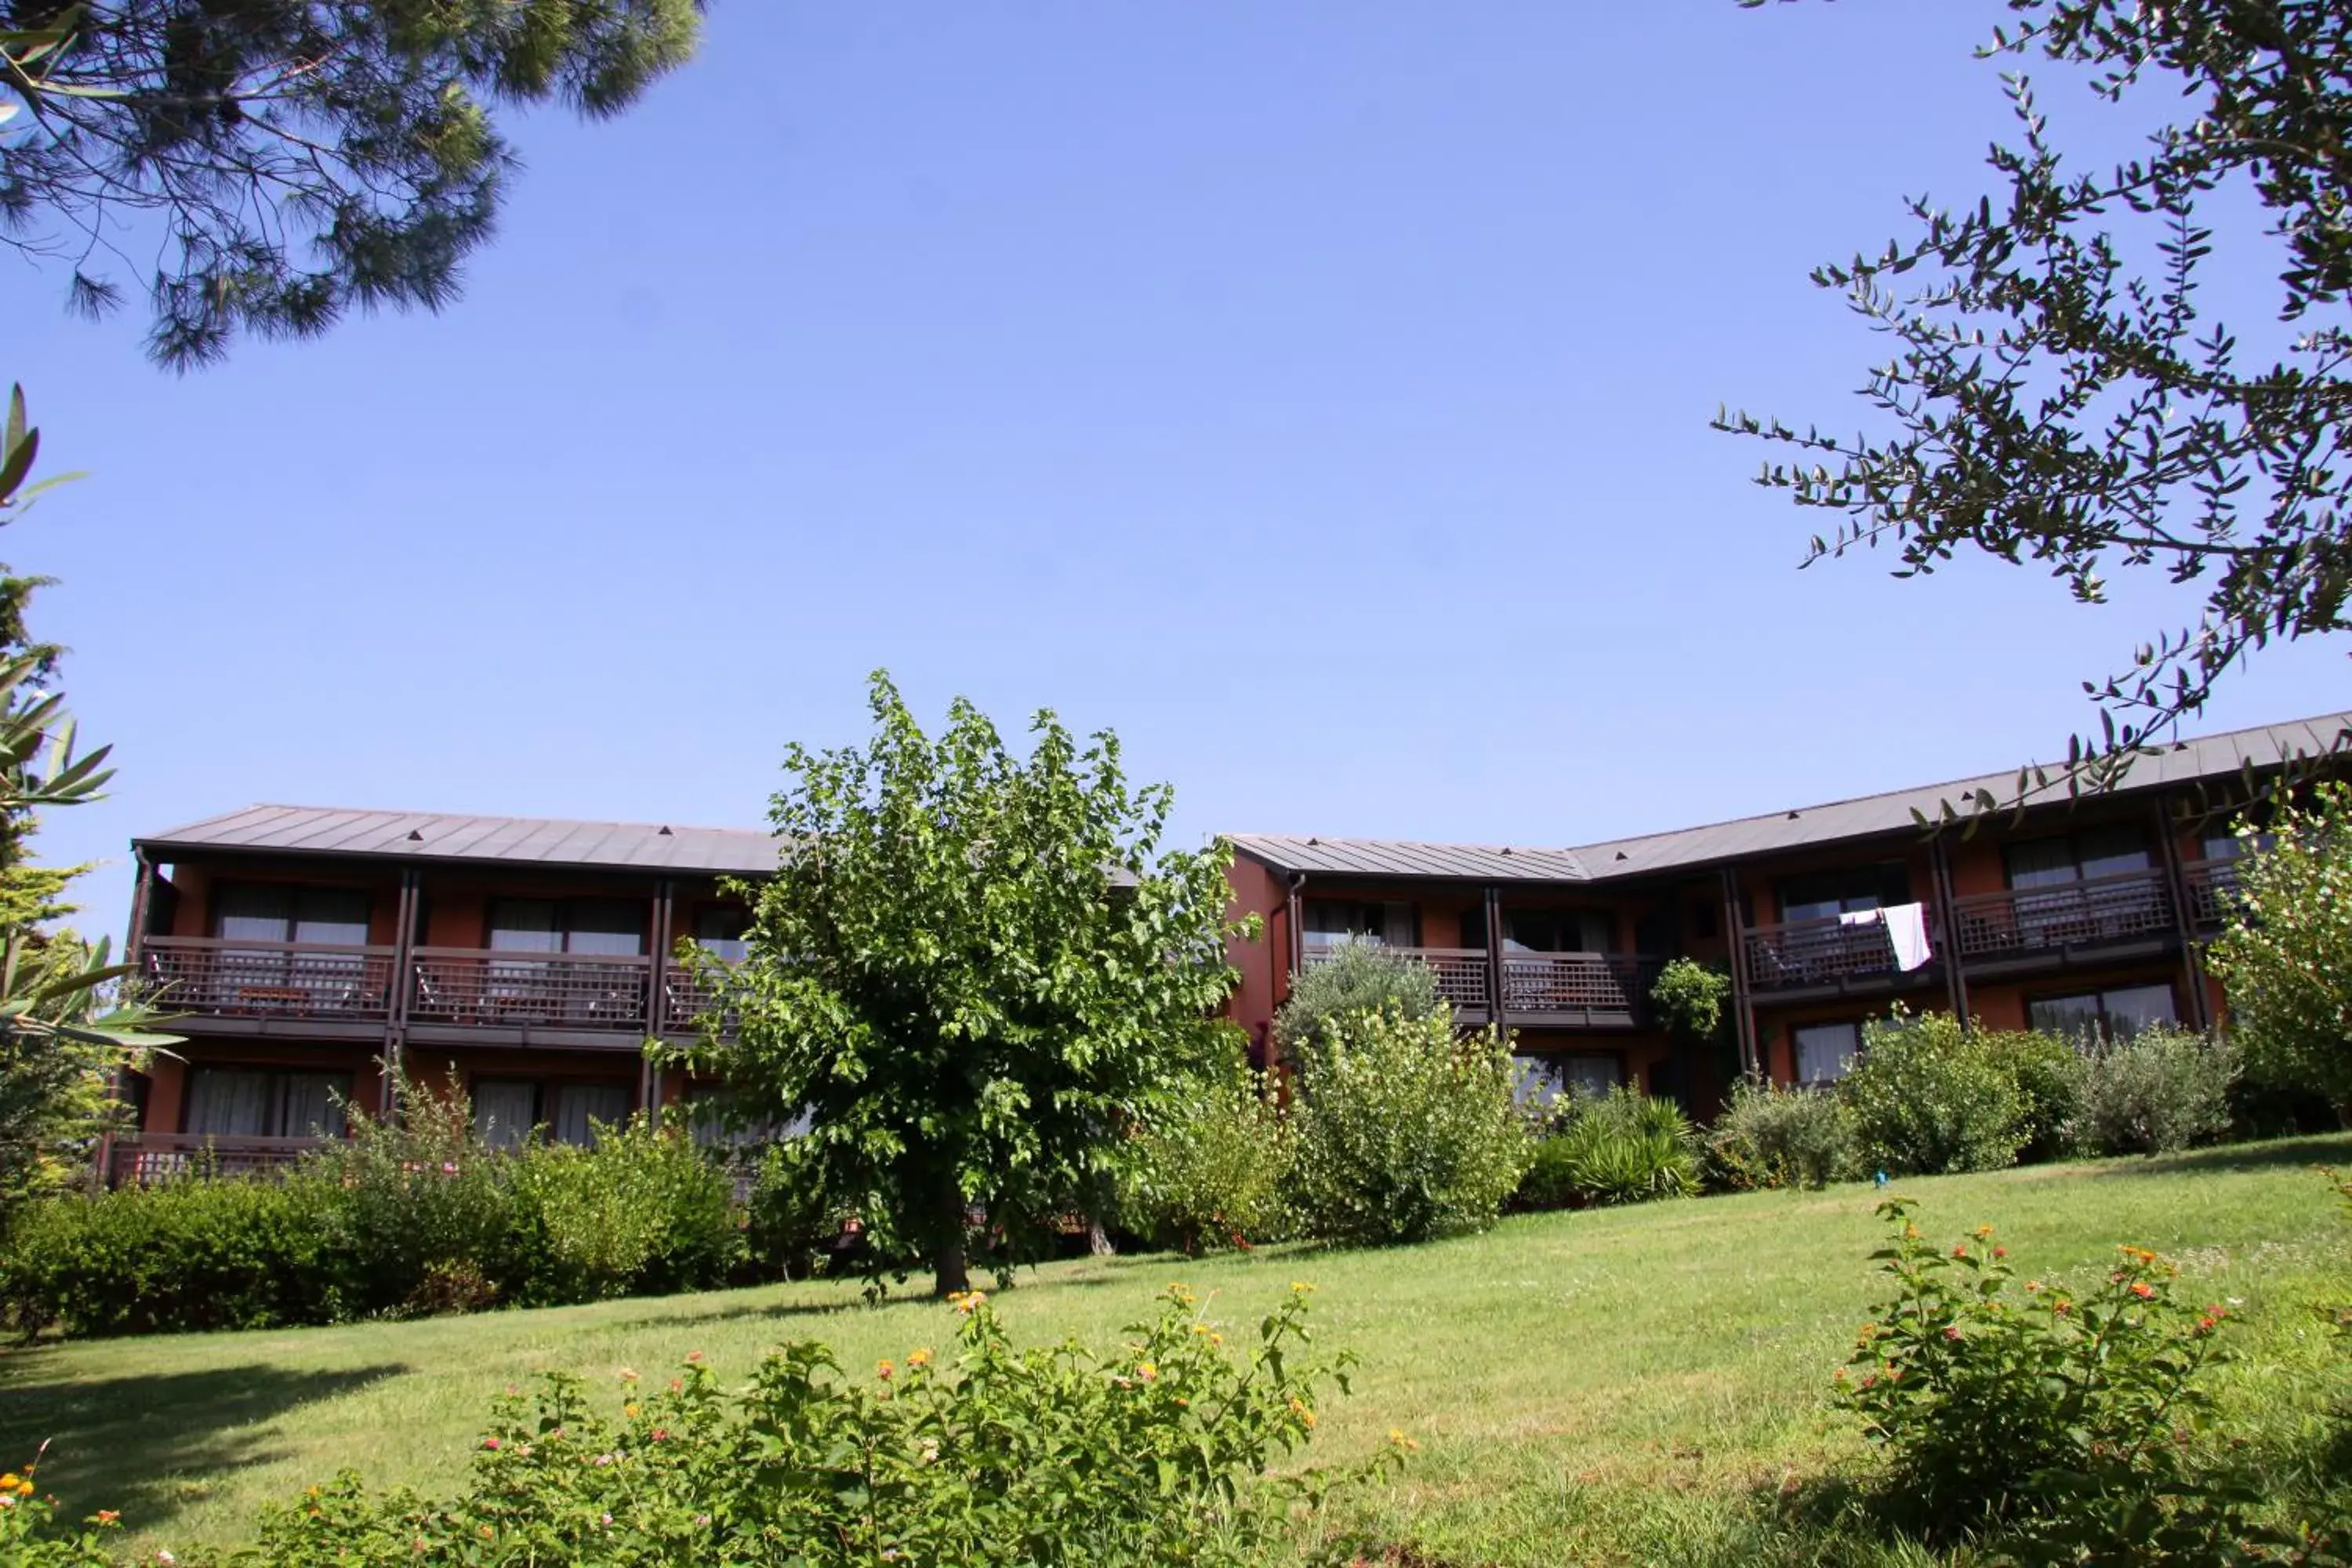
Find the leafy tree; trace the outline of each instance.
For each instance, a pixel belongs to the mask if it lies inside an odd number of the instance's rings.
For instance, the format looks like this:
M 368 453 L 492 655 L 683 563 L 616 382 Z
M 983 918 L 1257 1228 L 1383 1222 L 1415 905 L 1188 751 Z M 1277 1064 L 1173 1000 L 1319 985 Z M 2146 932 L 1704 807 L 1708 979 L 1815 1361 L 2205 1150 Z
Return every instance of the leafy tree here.
M 1019 1258 L 1054 1215 L 1090 1207 L 1133 1152 L 1132 1131 L 1168 1108 L 1229 1038 L 1211 1016 L 1236 978 L 1225 961 L 1228 848 L 1162 849 L 1171 789 L 1129 786 L 1115 736 L 1098 732 L 1082 747 L 1048 710 L 1035 715 L 1028 757 L 1014 757 L 986 717 L 960 699 L 938 738 L 925 735 L 885 673 L 870 681 L 875 735 L 867 745 L 814 753 L 793 745 L 770 813 L 781 849 L 774 877 L 732 889 L 754 910 L 745 962 L 713 977 L 738 1022 L 731 1037 L 703 1039 L 685 1055 L 738 1085 L 738 1105 L 783 1121 L 806 1112 L 810 1156 L 823 1189 L 856 1210 L 881 1257 L 919 1254 L 943 1293 L 967 1289 L 971 1206 L 986 1211 L 980 1250 L 1002 1267 Z
M 129 1052 L 173 1041 L 150 1028 L 159 1015 L 143 1001 L 119 994 L 125 969 L 110 964 L 108 946 L 43 928 L 72 873 L 32 867 L 25 861 L 37 808 L 92 801 L 110 776 L 104 748 L 78 756 L 62 694 L 48 689 L 58 649 L 28 641 L 23 609 L 40 580 L 15 577 L 0 566 L 0 1235 L 24 1200 L 58 1186 L 82 1166 L 109 1105 L 109 1079 Z M 0 435 L 0 527 L 15 521 L 49 481 L 30 481 L 39 433 L 27 426 L 22 389 L 16 389 Z
M 2121 113 L 2147 106 L 2146 152 L 2100 171 L 2069 166 L 2025 74 L 2004 76 L 2019 132 L 1988 156 L 2001 192 L 1952 210 L 1911 199 L 1912 237 L 1813 274 L 1893 344 L 1861 386 L 1879 429 L 1850 437 L 1741 413 L 1718 415 L 1717 426 L 1796 448 L 1791 461 L 1766 464 L 1759 482 L 1846 520 L 1812 544 L 1809 562 L 1862 546 L 1894 545 L 1899 577 L 1928 574 L 1964 549 L 2046 568 L 2084 603 L 2103 600 L 2108 571 L 2148 567 L 2205 591 L 2201 618 L 2138 649 L 2126 670 L 2084 687 L 2101 705 L 2102 733 L 2070 745 L 2068 788 L 2103 787 L 2203 704 L 2223 675 L 2271 642 L 2344 630 L 2352 574 L 2345 418 L 2352 407 L 2352 344 L 2340 316 L 2352 264 L 2347 184 L 2352 173 L 2352 8 L 2274 0 L 2009 0 L 2016 22 L 1995 30 L 1980 55 L 2053 61 Z M 2232 268 L 2275 268 L 2279 327 L 2250 344 L 2200 310 L 2199 286 L 2210 259 L 2226 246 Z
M 2284 803 L 2273 816 L 2267 847 L 2250 824 L 2239 829 L 2247 852 L 2235 861 L 2230 923 L 2208 949 L 2207 962 L 2224 984 L 2232 1037 L 2253 1077 L 2277 1085 L 2305 1087 L 2323 1094 L 2352 1126 L 2352 786 L 2339 781 L 2319 784 L 2307 804 Z
M 1295 1066 L 1308 1048 L 1330 1038 L 1334 1022 L 1360 1013 L 1391 1013 L 1412 1023 L 1438 1015 L 1452 1022 L 1451 1007 L 1439 992 L 1433 972 L 1428 966 L 1370 942 L 1343 942 L 1292 976 L 1286 999 L 1274 1019 L 1274 1039 L 1283 1060 Z
M 102 258 L 150 277 L 151 353 L 179 370 L 218 359 L 240 328 L 269 336 L 314 336 L 352 308 L 442 306 L 456 295 L 463 260 L 489 237 L 513 158 L 491 111 L 561 100 L 593 119 L 615 115 L 691 54 L 699 33 L 699 0 L 96 0 L 63 7 L 49 0 L 7 0 L 0 13 L 0 111 L 16 121 L 16 137 L 0 148 L 0 214 L 17 249 L 70 265 L 69 303 L 97 316 L 121 300 Z M 160 232 L 161 259 L 135 260 L 123 249 L 126 214 Z

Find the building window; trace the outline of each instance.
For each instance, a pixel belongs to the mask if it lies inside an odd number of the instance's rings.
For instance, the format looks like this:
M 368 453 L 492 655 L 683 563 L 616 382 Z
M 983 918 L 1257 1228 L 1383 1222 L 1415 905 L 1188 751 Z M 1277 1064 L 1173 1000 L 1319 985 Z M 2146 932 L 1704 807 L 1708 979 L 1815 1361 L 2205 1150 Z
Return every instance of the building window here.
M 1378 945 L 1410 947 L 1419 945 L 1415 906 L 1402 901 L 1370 902 L 1348 900 L 1311 900 L 1306 902 L 1303 940 L 1307 947 L 1329 947 L 1351 941 Z
M 746 1126 L 729 1125 L 723 1111 L 726 1090 L 718 1084 L 688 1084 L 685 1092 L 682 1107 L 690 1140 L 698 1147 L 744 1150 L 761 1148 L 806 1134 L 813 1126 L 813 1117 L 804 1110 L 787 1121 L 764 1120 Z
M 1843 914 L 1866 912 L 1909 901 L 1908 871 L 1899 861 L 1781 878 L 1778 889 L 1782 921 L 1788 922 L 1833 919 Z
M 1851 1022 L 1799 1026 L 1791 1030 L 1797 1081 L 1808 1085 L 1829 1083 L 1843 1077 L 1861 1050 L 1860 1025 Z
M 731 964 L 744 961 L 748 948 L 746 938 L 750 921 L 749 912 L 734 905 L 711 904 L 699 907 L 694 913 L 692 936 L 697 946 L 713 957 Z
M 1614 921 L 1607 912 L 1588 910 L 1505 910 L 1502 917 L 1505 934 L 1504 950 L 1510 952 L 1606 952 L 1614 950 Z M 1476 929 L 1479 947 L 1485 946 L 1483 914 Z
M 2169 984 L 2144 984 L 2029 1000 L 2029 1025 L 2036 1030 L 2080 1038 L 2120 1041 L 2152 1025 L 2177 1022 L 2174 991 Z
M 539 900 L 495 899 L 489 906 L 490 947 L 493 951 L 570 954 L 596 957 L 635 957 L 644 952 L 647 909 L 643 903 L 627 900 L 598 899 Z
M 368 893 L 361 889 L 255 884 L 227 884 L 219 889 L 215 900 L 215 934 L 225 941 L 359 946 L 367 944 L 370 932 Z
M 597 1124 L 616 1125 L 628 1119 L 634 1097 L 628 1086 L 617 1083 L 541 1083 L 526 1080 L 478 1079 L 470 1087 L 474 1129 L 482 1141 L 493 1149 L 512 1150 L 523 1146 L 535 1128 L 544 1127 L 551 1142 L 580 1146 L 593 1145 Z
M 190 1135 L 217 1137 L 341 1137 L 346 1130 L 344 1107 L 351 1092 L 352 1076 L 348 1073 L 225 1068 L 197 1068 L 191 1072 L 184 1130 Z
M 1515 1093 L 1520 1104 L 1548 1109 L 1567 1093 L 1581 1100 L 1603 1097 L 1624 1082 L 1622 1061 L 1618 1056 L 1607 1052 L 1516 1057 L 1515 1064 L 1518 1069 Z
M 2126 825 L 2009 845 L 2003 851 L 2009 882 L 2012 889 L 2045 888 L 2147 869 L 2152 866 L 2144 836 L 2137 827 Z

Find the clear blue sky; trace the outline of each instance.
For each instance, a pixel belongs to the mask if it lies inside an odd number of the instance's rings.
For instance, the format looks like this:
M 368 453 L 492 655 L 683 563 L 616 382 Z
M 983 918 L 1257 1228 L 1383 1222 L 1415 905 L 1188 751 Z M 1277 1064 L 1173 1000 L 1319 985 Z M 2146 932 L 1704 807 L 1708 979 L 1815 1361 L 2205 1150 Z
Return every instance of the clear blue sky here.
M 2176 611 L 2161 591 L 2094 612 L 2038 574 L 1978 563 L 1906 585 L 1867 560 L 1795 571 L 1811 517 L 1746 482 L 1763 452 L 1706 428 L 1717 401 L 1847 424 L 1861 368 L 1884 351 L 1806 271 L 1897 232 L 1904 192 L 1973 196 L 2005 114 L 1993 72 L 1967 51 L 2001 11 L 1993 0 L 1736 8 L 1727 0 L 1589 5 L 819 5 L 717 0 L 703 58 L 617 123 L 534 118 L 501 235 L 446 315 L 358 321 L 318 343 L 243 346 L 226 368 L 175 380 L 142 363 L 134 316 L 98 329 L 62 317 L 56 276 L 12 274 L 14 353 L 54 463 L 92 471 L 0 540 L 6 559 L 66 579 L 38 604 L 37 629 L 73 645 L 69 683 L 89 735 L 114 740 L 123 773 L 110 802 L 54 819 L 46 852 L 110 862 L 88 889 L 91 925 L 121 928 L 130 837 L 256 800 L 719 824 L 759 822 L 782 744 L 860 739 L 865 672 L 887 665 L 929 716 L 961 691 L 1005 721 L 1048 703 L 1079 726 L 1117 728 L 1138 773 L 1175 783 L 1186 837 L 1226 828 L 1567 844 L 1952 776 L 2047 753 L 2092 716 L 2077 689 Z M 2270 657 L 2210 714 L 2215 729 L 2333 709 L 2346 699 L 2340 647 Z

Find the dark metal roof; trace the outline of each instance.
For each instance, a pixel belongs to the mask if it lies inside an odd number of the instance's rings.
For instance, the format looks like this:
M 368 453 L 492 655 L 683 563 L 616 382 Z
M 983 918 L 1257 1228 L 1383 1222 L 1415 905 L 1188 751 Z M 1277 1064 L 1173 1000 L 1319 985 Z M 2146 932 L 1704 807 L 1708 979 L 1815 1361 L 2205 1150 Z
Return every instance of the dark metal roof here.
M 1282 870 L 1335 874 L 1490 881 L 1583 881 L 1589 874 L 1571 850 L 1318 837 L 1243 834 L 1227 836 L 1239 850 Z
M 1268 835 L 1229 835 L 1238 849 L 1280 870 L 1471 880 L 1596 881 L 1690 868 L 1838 841 L 1916 831 L 1916 811 L 1934 818 L 1946 800 L 1964 811 L 1966 800 L 1984 789 L 2006 804 L 2017 786 L 2017 772 L 2010 771 L 1678 830 L 1567 848 L 1530 849 Z M 2298 757 L 2317 758 L 2352 746 L 2352 712 L 2341 712 L 2192 739 L 2136 762 L 2116 791 L 2126 795 L 2239 774 L 2247 764 L 2262 770 Z M 2053 771 L 2050 785 L 2029 791 L 2030 804 L 2063 803 L 2066 784 Z
M 297 855 L 362 856 L 441 861 L 530 862 L 549 866 L 638 868 L 724 874 L 759 873 L 774 869 L 778 849 L 772 835 L 757 830 L 257 805 L 133 841 L 159 859 L 184 850 L 244 850 Z

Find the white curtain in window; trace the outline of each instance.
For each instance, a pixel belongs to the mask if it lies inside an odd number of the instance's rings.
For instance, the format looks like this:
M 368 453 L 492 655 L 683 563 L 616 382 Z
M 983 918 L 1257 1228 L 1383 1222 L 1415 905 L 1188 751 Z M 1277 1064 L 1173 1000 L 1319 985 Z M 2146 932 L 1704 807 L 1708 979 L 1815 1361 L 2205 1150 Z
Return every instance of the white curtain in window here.
M 345 1130 L 343 1098 L 349 1094 L 350 1080 L 346 1075 L 323 1073 L 291 1073 L 283 1078 L 283 1108 L 278 1126 L 285 1136 L 341 1136 Z
M 493 1149 L 513 1149 L 520 1147 L 529 1137 L 537 1117 L 537 1086 L 527 1082 L 478 1081 L 471 1090 L 475 1131 Z
M 1622 1062 L 1615 1055 L 1574 1055 L 1564 1058 L 1560 1065 L 1563 1078 L 1580 1097 L 1604 1097 L 1623 1081 Z
M 2123 1039 L 2151 1025 L 2177 1022 L 2173 991 L 2169 985 L 2154 985 L 2114 989 L 2105 993 L 2102 998 L 2109 1033 L 2115 1039 Z
M 1851 1023 L 1801 1026 L 1793 1031 L 1798 1081 L 1808 1084 L 1828 1082 L 1843 1077 L 1859 1050 L 1859 1027 Z
M 593 1123 L 616 1124 L 625 1120 L 629 1111 L 630 1092 L 625 1086 L 602 1084 L 565 1085 L 555 1093 L 551 1136 L 559 1142 L 584 1146 L 593 1142 Z
M 259 1071 L 219 1068 L 198 1068 L 193 1073 L 185 1123 L 190 1135 L 224 1137 L 253 1137 L 269 1132 L 270 1075 Z

